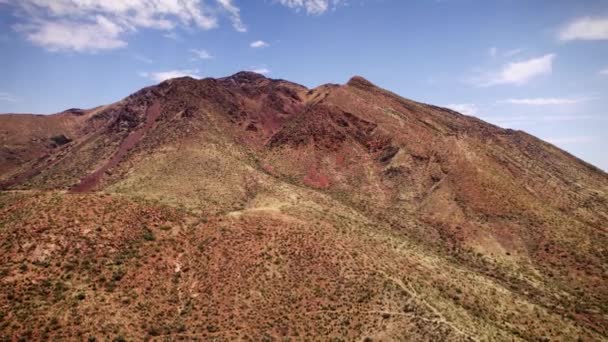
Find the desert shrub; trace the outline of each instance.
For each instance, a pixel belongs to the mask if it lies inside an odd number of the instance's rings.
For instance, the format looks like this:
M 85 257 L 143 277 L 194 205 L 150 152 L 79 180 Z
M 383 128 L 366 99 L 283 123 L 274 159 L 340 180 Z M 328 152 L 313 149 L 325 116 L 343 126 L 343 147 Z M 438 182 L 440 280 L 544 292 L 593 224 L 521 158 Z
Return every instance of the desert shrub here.
M 151 336 L 155 337 L 161 335 L 161 331 L 160 328 L 156 327 L 150 327 L 148 330 L 148 334 Z
M 122 335 L 118 335 L 118 336 L 114 338 L 113 342 L 126 342 L 126 340 Z
M 114 271 L 112 275 L 112 280 L 115 281 L 119 281 L 124 277 L 125 273 L 125 271 L 121 269 L 118 269 Z
M 60 135 L 54 136 L 50 138 L 57 146 L 61 146 L 73 141 L 61 133 Z
M 145 229 L 144 232 L 143 236 L 144 240 L 149 241 L 154 241 L 156 239 L 154 233 L 149 229 Z

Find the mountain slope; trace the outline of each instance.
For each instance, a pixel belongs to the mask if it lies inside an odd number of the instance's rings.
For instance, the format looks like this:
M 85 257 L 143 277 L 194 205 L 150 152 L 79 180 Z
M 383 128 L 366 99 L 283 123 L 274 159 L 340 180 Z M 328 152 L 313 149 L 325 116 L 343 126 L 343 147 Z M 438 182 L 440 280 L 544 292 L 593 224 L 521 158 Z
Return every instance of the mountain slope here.
M 19 166 L 29 161 L 47 156 L 54 150 L 81 136 L 85 127 L 91 128 L 96 126 L 94 121 L 89 118 L 107 107 L 100 107 L 90 110 L 70 109 L 63 112 L 51 115 L 11 114 L 4 114 L 0 116 L 0 140 L 1 144 L 0 153 L 0 177 L 5 177 L 13 174 Z
M 174 79 L 142 90 L 113 105 L 88 111 L 67 128 L 57 125 L 38 135 L 44 140 L 63 133 L 70 140 L 60 146 L 47 148 L 39 157 L 24 149 L 23 158 L 0 171 L 2 185 L 0 233 L 5 243 L 2 247 L 3 322 L 7 336 L 29 335 L 55 337 L 81 336 L 141 338 L 148 335 L 192 338 L 331 337 L 426 340 L 449 339 L 604 339 L 608 334 L 608 268 L 608 174 L 524 132 L 506 130 L 450 110 L 404 99 L 355 76 L 346 85 L 325 85 L 311 90 L 293 83 L 244 72 L 220 79 Z M 61 296 L 51 298 L 43 294 L 61 286 Z M 10 153 L 12 146 L 3 145 L 2 154 Z

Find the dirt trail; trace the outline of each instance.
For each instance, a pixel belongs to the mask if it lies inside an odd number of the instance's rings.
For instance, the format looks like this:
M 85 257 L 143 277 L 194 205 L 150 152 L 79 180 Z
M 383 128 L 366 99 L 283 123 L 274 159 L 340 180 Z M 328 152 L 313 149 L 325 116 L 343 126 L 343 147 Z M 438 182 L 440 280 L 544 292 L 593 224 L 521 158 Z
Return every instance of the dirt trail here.
M 232 211 L 226 214 L 227 216 L 238 217 L 239 217 L 245 213 L 250 212 L 265 212 L 263 211 L 280 213 L 281 211 L 281 207 L 283 206 L 260 206 L 262 207 L 258 207 L 248 208 L 240 210 Z
M 402 280 L 392 276 L 381 270 L 378 271 L 385 276 L 387 280 L 391 281 L 408 294 L 414 300 L 428 308 L 436 317 L 436 318 L 431 319 L 420 317 L 419 318 L 427 321 L 442 324 L 444 324 L 459 334 L 471 341 L 479 341 L 478 339 L 469 333 L 464 331 L 454 324 L 446 319 L 442 313 L 436 308 L 429 303 L 424 299 L 412 288 L 408 285 L 404 284 Z
M 146 132 L 151 129 L 161 113 L 160 108 L 160 103 L 157 101 L 146 109 L 146 121 L 144 125 L 138 129 L 130 133 L 121 144 L 116 152 L 108 162 L 98 169 L 81 180 L 81 182 L 70 190 L 72 192 L 87 192 L 93 190 L 99 183 L 105 172 L 117 166 L 127 152 L 137 145 L 141 140 Z

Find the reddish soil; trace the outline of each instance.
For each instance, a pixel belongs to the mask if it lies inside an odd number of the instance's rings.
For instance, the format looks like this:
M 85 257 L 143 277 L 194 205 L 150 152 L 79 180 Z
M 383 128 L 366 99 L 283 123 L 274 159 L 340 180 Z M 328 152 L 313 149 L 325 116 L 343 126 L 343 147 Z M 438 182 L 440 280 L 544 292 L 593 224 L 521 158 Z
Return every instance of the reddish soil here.
M 0 178 L 6 190 L 0 192 L 0 339 L 85 339 L 88 335 L 106 340 L 181 339 L 268 340 L 286 338 L 310 340 L 577 340 L 605 340 L 608 335 L 608 234 L 608 174 L 524 132 L 504 129 L 451 110 L 405 99 L 356 76 L 344 85 L 331 84 L 309 89 L 294 83 L 245 72 L 219 79 L 177 78 L 143 89 L 113 105 L 89 111 L 73 110 L 47 118 L 0 116 Z
M 108 161 L 100 168 L 84 178 L 78 185 L 71 189 L 72 192 L 84 192 L 91 191 L 96 188 L 105 173 L 118 165 L 125 155 L 140 142 L 143 137 L 154 125 L 156 121 L 160 116 L 161 112 L 159 102 L 155 102 L 146 109 L 145 122 L 143 126 L 130 133 L 120 145 L 116 152 L 109 161 Z
M 329 188 L 330 184 L 329 178 L 324 174 L 316 167 L 312 164 L 309 168 L 307 175 L 303 178 L 303 183 L 311 187 L 319 189 L 325 189 Z

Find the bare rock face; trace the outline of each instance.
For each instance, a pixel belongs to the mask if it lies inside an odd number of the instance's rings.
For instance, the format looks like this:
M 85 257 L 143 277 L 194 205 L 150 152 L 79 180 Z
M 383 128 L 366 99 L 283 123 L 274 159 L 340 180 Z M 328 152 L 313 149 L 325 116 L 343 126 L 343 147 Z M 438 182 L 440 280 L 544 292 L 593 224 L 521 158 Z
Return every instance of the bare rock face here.
M 357 75 L 343 85 L 328 84 L 312 89 L 246 71 L 218 79 L 177 78 L 141 90 L 116 103 L 88 110 L 72 109 L 53 115 L 0 115 L 0 270 L 0 338 L 5 339 L 149 339 L 264 339 L 493 340 L 603 340 L 608 338 L 608 174 L 525 132 L 504 129 L 451 110 L 402 98 Z

